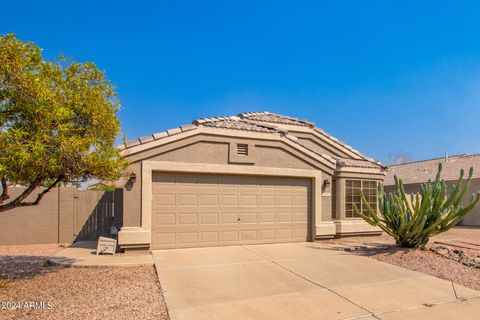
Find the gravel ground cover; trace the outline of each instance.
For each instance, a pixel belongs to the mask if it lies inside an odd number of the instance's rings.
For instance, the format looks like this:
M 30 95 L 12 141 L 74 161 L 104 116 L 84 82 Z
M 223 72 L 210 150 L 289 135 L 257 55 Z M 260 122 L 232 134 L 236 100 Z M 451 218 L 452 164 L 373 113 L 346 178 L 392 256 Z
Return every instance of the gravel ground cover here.
M 439 242 L 460 245 L 466 242 L 480 245 L 480 228 L 454 228 L 431 239 L 425 250 L 418 250 L 397 248 L 393 239 L 389 235 L 356 237 L 346 237 L 338 239 L 325 241 L 327 243 L 339 245 L 339 249 L 343 246 L 349 248 L 353 248 L 352 252 L 358 255 L 367 256 L 377 260 L 408 269 L 421 272 L 441 278 L 473 289 L 480 290 L 480 269 L 464 265 L 456 260 L 448 259 L 430 250 L 434 246 Z M 473 259 L 480 255 L 480 246 L 470 245 L 469 247 L 475 249 L 465 249 L 454 246 L 444 245 L 447 247 L 464 251 L 464 253 Z
M 69 268 L 47 265 L 47 259 L 63 248 L 56 245 L 26 245 L 24 246 L 0 246 L 0 279 L 6 280 L 6 284 L 0 283 L 0 319 L 116 319 L 169 319 L 159 284 L 153 266 L 125 268 Z

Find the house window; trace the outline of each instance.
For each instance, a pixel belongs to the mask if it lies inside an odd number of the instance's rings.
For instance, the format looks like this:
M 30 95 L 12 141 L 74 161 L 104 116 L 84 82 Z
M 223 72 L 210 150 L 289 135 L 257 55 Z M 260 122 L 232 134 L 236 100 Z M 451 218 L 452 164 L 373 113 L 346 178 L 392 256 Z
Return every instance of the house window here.
M 360 217 L 355 213 L 354 204 L 362 213 L 367 212 L 366 206 L 362 203 L 359 191 L 360 189 L 364 192 L 365 197 L 372 209 L 377 210 L 377 182 L 368 180 L 346 180 L 346 218 L 353 218 Z
M 337 183 L 336 179 L 333 179 L 332 181 L 331 198 L 332 203 L 331 208 L 332 212 L 331 213 L 332 218 L 334 219 L 337 217 L 336 212 L 336 187 Z

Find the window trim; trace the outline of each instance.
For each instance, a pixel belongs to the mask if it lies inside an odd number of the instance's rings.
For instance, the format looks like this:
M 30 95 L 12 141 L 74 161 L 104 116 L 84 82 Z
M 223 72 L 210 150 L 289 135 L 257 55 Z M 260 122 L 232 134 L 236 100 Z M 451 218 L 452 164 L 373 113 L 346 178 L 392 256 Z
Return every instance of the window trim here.
M 376 186 L 372 189 L 375 190 L 375 198 L 376 200 L 375 209 L 378 210 L 378 186 L 380 182 L 376 180 L 366 179 L 346 179 L 345 182 L 345 213 L 344 215 L 345 219 L 351 219 L 355 220 L 362 219 L 360 216 L 356 216 L 356 214 L 353 208 L 354 201 L 348 201 L 347 199 L 348 195 L 347 193 L 347 189 L 351 188 L 351 189 L 355 190 L 354 187 L 348 187 L 348 182 L 359 181 L 360 183 L 360 189 L 364 191 L 364 183 L 367 182 L 374 182 Z M 352 205 L 352 216 L 348 216 L 347 209 L 347 204 L 348 204 L 351 203 Z M 364 207 L 363 200 L 362 202 L 360 198 L 360 211 L 363 212 Z M 354 197 L 354 195 L 351 196 Z M 373 188 L 368 188 L 371 189 Z

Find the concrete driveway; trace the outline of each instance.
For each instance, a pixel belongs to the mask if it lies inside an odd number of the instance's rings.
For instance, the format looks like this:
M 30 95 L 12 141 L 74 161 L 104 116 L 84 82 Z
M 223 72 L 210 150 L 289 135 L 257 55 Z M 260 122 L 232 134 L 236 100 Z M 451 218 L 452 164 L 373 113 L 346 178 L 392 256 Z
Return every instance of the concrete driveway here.
M 430 276 L 379 262 L 375 260 L 350 254 L 316 243 L 295 243 L 291 244 L 276 244 L 153 251 L 154 261 L 170 314 L 171 320 L 188 319 L 243 319 L 274 320 L 289 319 L 397 319 L 480 319 L 480 292 Z

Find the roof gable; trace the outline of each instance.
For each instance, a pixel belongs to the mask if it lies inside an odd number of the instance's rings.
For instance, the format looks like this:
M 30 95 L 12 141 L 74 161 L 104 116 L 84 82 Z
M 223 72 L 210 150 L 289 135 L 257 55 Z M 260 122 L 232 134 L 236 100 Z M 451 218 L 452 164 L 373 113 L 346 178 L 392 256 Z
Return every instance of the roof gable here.
M 132 149 L 145 150 L 158 144 L 157 140 L 166 139 L 171 140 L 171 137 L 178 135 L 178 140 L 183 136 L 182 133 L 202 128 L 243 131 L 262 134 L 277 134 L 314 153 L 331 163 L 336 164 L 340 167 L 374 168 L 379 169 L 385 168 L 381 163 L 371 158 L 365 156 L 358 151 L 347 145 L 316 127 L 314 123 L 306 120 L 281 115 L 268 112 L 245 112 L 235 116 L 224 116 L 205 118 L 201 118 L 193 121 L 191 125 L 186 125 L 160 132 L 134 140 L 128 142 L 124 145 L 119 146 L 120 149 L 126 149 L 126 153 L 138 152 Z M 352 159 L 347 158 L 347 156 L 335 157 L 330 156 L 313 148 L 290 132 L 284 127 L 291 127 L 298 128 L 313 135 L 336 148 L 342 148 L 348 154 L 352 155 Z

